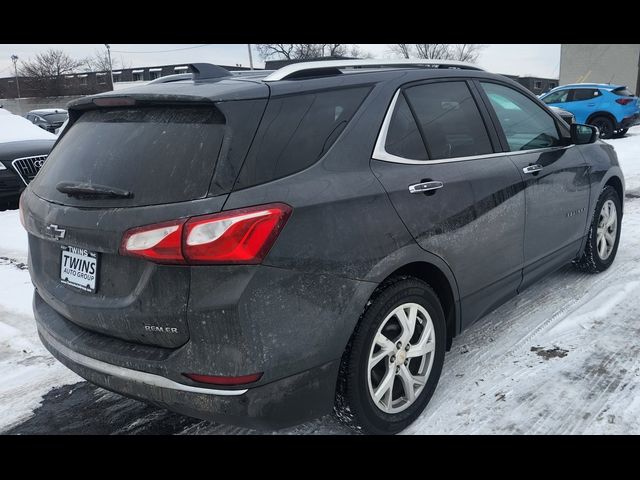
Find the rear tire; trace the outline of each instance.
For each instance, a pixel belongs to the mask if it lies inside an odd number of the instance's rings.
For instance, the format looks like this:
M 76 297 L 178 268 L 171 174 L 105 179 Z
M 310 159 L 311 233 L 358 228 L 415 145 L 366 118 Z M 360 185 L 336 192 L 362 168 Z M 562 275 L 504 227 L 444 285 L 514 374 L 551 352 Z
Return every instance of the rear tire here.
M 613 137 L 614 131 L 614 124 L 608 117 L 602 116 L 597 116 L 591 120 L 590 124 L 597 127 L 600 132 L 600 138 L 609 139 Z
M 620 198 L 616 190 L 610 186 L 606 186 L 599 197 L 589 231 L 585 248 L 581 257 L 573 263 L 577 268 L 588 273 L 599 273 L 609 268 L 616 256 L 620 238 L 622 214 Z M 607 216 L 607 210 L 611 211 L 611 215 Z M 612 242 L 609 237 L 613 237 Z M 613 210 L 610 209 L 613 204 Z
M 431 287 L 423 281 L 412 277 L 398 277 L 379 287 L 362 315 L 345 351 L 341 365 L 336 394 L 335 413 L 342 422 L 357 432 L 372 434 L 395 434 L 407 427 L 420 415 L 428 403 L 436 388 L 444 361 L 446 342 L 446 327 L 444 314 L 437 296 Z

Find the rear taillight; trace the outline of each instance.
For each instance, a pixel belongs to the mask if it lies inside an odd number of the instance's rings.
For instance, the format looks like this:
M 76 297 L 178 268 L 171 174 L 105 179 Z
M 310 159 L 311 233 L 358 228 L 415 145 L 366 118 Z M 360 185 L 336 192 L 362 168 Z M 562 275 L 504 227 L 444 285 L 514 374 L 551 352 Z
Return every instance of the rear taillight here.
M 182 230 L 186 219 L 158 224 L 131 229 L 126 232 L 123 239 L 120 250 L 121 254 L 140 257 L 160 263 L 184 263 L 184 258 L 182 254 Z
M 277 203 L 185 219 L 131 229 L 125 233 L 120 250 L 121 255 L 138 256 L 158 263 L 181 264 L 256 264 L 261 262 L 268 253 L 291 213 L 292 209 L 288 205 Z
M 615 100 L 617 104 L 626 105 L 632 102 L 633 102 L 634 99 L 630 98 L 619 98 Z

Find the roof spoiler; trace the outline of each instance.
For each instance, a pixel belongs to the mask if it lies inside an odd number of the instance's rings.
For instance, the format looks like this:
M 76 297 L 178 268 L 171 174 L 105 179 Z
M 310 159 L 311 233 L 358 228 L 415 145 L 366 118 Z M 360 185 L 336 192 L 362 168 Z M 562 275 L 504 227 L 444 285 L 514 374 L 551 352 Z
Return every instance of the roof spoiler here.
M 228 70 L 222 67 L 215 65 L 207 63 L 193 63 L 189 65 L 193 73 L 193 77 L 194 81 L 204 80 L 213 78 L 228 77 L 232 75 Z

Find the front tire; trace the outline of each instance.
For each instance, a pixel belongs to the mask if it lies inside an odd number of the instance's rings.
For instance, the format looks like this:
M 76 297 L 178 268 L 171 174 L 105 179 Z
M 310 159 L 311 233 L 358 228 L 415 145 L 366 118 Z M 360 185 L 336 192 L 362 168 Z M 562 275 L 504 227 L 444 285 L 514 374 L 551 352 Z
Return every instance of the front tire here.
M 412 277 L 399 277 L 378 288 L 364 312 L 343 356 L 337 388 L 335 411 L 340 420 L 356 431 L 373 434 L 395 434 L 410 425 L 424 410 L 436 388 L 443 365 L 446 345 L 446 325 L 443 311 L 437 296 L 431 287 L 423 281 Z
M 621 202 L 617 192 L 612 186 L 606 186 L 599 197 L 589 231 L 585 248 L 583 254 L 575 263 L 578 268 L 589 273 L 599 273 L 609 268 L 616 256 L 620 237 L 622 214 Z

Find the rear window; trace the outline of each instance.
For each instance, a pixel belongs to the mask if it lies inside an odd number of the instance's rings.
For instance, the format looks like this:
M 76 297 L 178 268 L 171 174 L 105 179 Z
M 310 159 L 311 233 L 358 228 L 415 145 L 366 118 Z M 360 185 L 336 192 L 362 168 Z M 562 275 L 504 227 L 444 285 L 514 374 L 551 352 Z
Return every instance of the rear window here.
M 67 114 L 59 113 L 54 113 L 52 114 L 47 114 L 41 115 L 43 118 L 49 122 L 54 123 L 63 122 L 67 119 L 68 115 Z
M 621 96 L 634 96 L 634 94 L 626 87 L 620 87 L 610 91 L 614 94 Z
M 209 107 L 179 108 L 165 108 L 153 107 L 87 111 L 72 125 L 54 148 L 42 170 L 32 184 L 34 193 L 49 200 L 70 205 L 95 206 L 139 206 L 192 200 L 206 196 L 225 132 L 224 117 L 217 109 Z M 60 182 L 94 183 L 133 192 L 132 199 L 81 199 L 69 197 L 57 191 L 55 186 Z
M 272 98 L 269 102 L 255 139 L 238 179 L 237 188 L 244 188 L 287 176 L 311 166 L 331 148 L 371 89 L 367 86 L 294 95 Z

